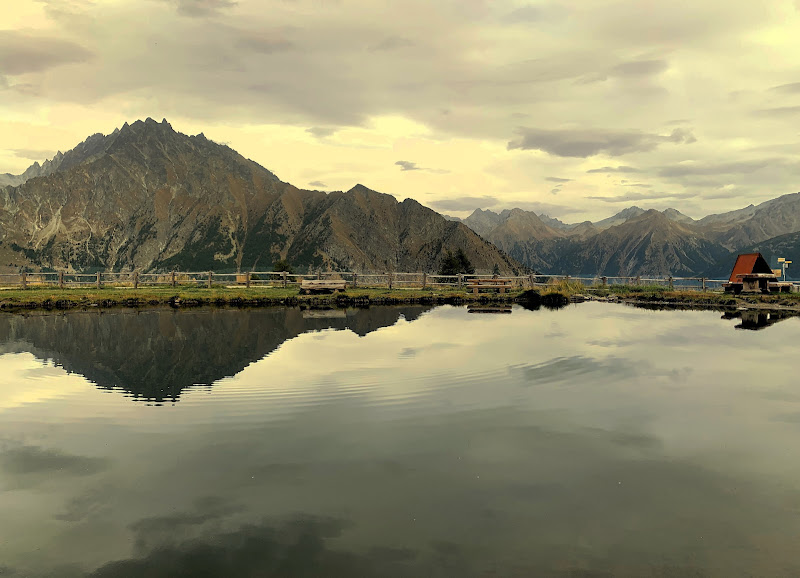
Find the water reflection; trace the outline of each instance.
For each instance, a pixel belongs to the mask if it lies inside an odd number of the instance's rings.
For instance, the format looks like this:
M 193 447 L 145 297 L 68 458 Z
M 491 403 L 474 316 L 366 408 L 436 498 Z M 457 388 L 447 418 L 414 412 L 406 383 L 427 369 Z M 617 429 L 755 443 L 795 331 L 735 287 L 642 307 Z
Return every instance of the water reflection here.
M 738 319 L 721 319 L 717 311 L 652 311 L 602 303 L 587 303 L 555 311 L 514 308 L 511 315 L 472 315 L 463 307 L 346 311 L 200 311 L 85 314 L 16 319 L 13 331 L 4 325 L 0 409 L 0 575 L 78 577 L 256 576 L 292 578 L 314 576 L 459 576 L 800 576 L 800 406 L 793 357 L 800 324 L 789 321 L 758 332 L 732 330 Z M 185 361 L 178 385 L 240 371 L 205 388 L 182 389 L 180 403 L 153 408 L 101 390 L 78 375 L 32 357 L 57 359 L 85 371 L 108 364 L 116 379 L 133 375 L 133 360 L 125 374 L 111 364 L 125 362 L 123 353 L 101 351 L 107 334 L 129 330 L 142 344 L 127 346 L 145 373 L 159 354 Z M 95 349 L 85 351 L 64 341 L 87 330 Z M 175 336 L 183 353 L 173 354 L 166 336 Z
M 318 309 L 272 308 L 247 311 L 216 309 L 186 312 L 167 309 L 121 312 L 73 312 L 62 314 L 0 315 L 0 353 L 27 351 L 44 360 L 51 360 L 69 372 L 82 375 L 103 389 L 123 389 L 136 399 L 160 402 L 178 399 L 183 390 L 194 385 L 211 385 L 222 378 L 235 375 L 251 363 L 263 358 L 285 342 L 304 333 L 328 329 L 349 330 L 361 336 L 396 323 L 398 319 L 414 320 L 431 307 L 413 306 L 385 307 L 371 309 Z
M 760 330 L 771 326 L 779 322 L 800 316 L 800 314 L 795 312 L 772 311 L 754 310 L 738 310 L 724 312 L 721 318 L 727 320 L 736 319 L 740 319 L 741 323 L 735 325 L 735 329 L 756 330 Z

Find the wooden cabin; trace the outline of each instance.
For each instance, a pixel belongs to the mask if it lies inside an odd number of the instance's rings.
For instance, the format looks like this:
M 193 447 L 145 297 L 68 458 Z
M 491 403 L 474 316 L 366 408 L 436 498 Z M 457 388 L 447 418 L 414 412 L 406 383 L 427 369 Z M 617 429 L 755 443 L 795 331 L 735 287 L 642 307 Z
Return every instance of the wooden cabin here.
M 736 261 L 728 282 L 722 285 L 726 292 L 740 293 L 745 292 L 790 292 L 793 284 L 778 282 L 779 278 L 760 253 L 739 254 Z

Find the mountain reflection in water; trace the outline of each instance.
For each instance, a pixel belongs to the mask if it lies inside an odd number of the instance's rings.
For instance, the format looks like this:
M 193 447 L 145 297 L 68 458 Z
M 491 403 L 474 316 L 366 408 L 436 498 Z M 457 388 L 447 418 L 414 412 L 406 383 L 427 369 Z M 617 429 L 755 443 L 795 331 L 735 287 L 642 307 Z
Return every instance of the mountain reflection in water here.
M 236 375 L 249 364 L 265 357 L 285 342 L 303 333 L 328 329 L 349 330 L 361 336 L 396 323 L 401 317 L 412 322 L 431 307 L 411 305 L 365 309 L 326 309 L 267 308 L 242 311 L 222 309 L 183 311 L 161 309 L 121 312 L 72 312 L 61 314 L 0 315 L 0 353 L 28 351 L 43 360 L 51 360 L 69 372 L 82 375 L 103 389 L 123 389 L 136 399 L 159 402 L 177 400 L 184 389 L 197 385 L 210 385 L 222 378 Z
M 114 311 L 0 317 L 0 576 L 35 578 L 215 578 L 219 576 L 273 578 L 433 578 L 641 576 L 800 576 L 800 394 L 796 382 L 798 319 L 772 324 L 766 331 L 737 331 L 735 325 L 776 321 L 738 312 L 685 310 L 655 311 L 590 301 L 558 310 L 512 307 L 512 314 L 471 314 L 467 307 L 373 307 L 365 310 L 225 309 Z M 139 399 L 179 399 L 178 403 L 134 403 L 122 391 Z

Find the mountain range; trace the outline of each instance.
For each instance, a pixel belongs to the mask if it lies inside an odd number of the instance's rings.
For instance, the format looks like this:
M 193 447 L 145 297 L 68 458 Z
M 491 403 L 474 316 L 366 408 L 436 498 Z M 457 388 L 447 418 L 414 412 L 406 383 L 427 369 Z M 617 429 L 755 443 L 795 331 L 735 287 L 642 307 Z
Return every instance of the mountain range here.
M 55 269 L 80 270 L 212 270 L 219 271 L 269 270 L 277 260 L 285 260 L 299 270 L 408 271 L 436 272 L 449 251 L 463 250 L 478 272 L 518 273 L 529 270 L 553 274 L 623 276 L 687 276 L 726 277 L 738 252 L 761 251 L 775 268 L 778 257 L 800 256 L 800 193 L 786 195 L 755 205 L 696 220 L 672 208 L 661 211 L 631 206 L 603 220 L 572 223 L 518 208 L 495 211 L 478 209 L 465 219 L 442 215 L 410 198 L 400 201 L 359 184 L 347 191 L 324 192 L 299 189 L 228 147 L 209 140 L 201 133 L 192 137 L 175 131 L 167 121 L 148 120 L 126 124 L 109 134 L 94 134 L 73 149 L 28 168 L 22 175 L 0 174 L 0 271 Z
M 412 199 L 401 201 L 358 184 L 347 192 L 324 192 L 299 189 L 233 150 L 202 135 L 188 136 L 175 131 L 168 122 L 149 119 L 122 126 L 109 135 L 95 134 L 74 149 L 9 180 L 20 184 L 0 188 L 0 264 L 10 271 L 20 267 L 80 270 L 211 270 L 222 271 L 269 270 L 276 261 L 285 260 L 297 268 L 369 271 L 436 271 L 449 251 L 463 250 L 477 271 L 489 272 L 496 266 L 505 274 L 525 269 L 462 223 L 450 221 Z
M 522 263 L 540 272 L 556 274 L 623 276 L 705 276 L 711 278 L 727 277 L 738 253 L 760 251 L 777 268 L 777 257 L 791 258 L 800 251 L 800 193 L 795 193 L 726 213 L 710 215 L 696 220 L 672 208 L 660 211 L 632 206 L 608 218 L 594 222 L 565 223 L 557 219 L 516 208 L 497 212 L 478 208 L 462 222 Z

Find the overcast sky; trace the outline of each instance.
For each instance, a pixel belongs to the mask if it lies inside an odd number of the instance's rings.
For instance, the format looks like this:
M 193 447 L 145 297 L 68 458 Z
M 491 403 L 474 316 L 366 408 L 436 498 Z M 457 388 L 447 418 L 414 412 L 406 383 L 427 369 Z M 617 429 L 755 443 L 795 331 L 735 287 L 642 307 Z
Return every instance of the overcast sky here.
M 92 133 L 103 132 L 140 118 L 168 119 L 176 130 L 223 142 L 301 188 L 345 191 L 357 183 L 403 198 L 411 197 L 442 212 L 465 217 L 475 207 L 498 209 L 519 206 L 571 221 L 602 218 L 633 204 L 646 208 L 674 207 L 694 217 L 746 206 L 800 189 L 800 0 L 565 0 L 557 2 L 485 0 L 7 0 L 0 19 L 0 172 L 20 173 L 30 164 L 72 147 Z

